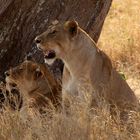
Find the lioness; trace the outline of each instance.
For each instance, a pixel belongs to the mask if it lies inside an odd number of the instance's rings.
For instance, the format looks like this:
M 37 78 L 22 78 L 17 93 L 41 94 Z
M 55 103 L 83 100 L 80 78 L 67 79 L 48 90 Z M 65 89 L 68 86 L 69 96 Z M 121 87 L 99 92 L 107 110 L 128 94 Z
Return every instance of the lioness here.
M 19 89 L 23 97 L 23 107 L 25 103 L 29 105 L 29 107 L 34 107 L 39 109 L 40 112 L 42 109 L 42 107 L 45 107 L 49 105 L 50 101 L 51 101 L 56 108 L 60 102 L 60 89 L 59 85 L 50 73 L 45 65 L 36 63 L 31 61 L 25 61 L 18 66 L 14 68 L 12 68 L 8 71 L 6 73 L 6 83 L 9 84 L 15 83 Z
M 58 23 L 49 27 L 47 31 L 36 37 L 35 42 L 36 40 L 37 47 L 43 50 L 45 57 L 50 63 L 50 59 L 53 60 L 56 58 L 59 58 L 63 60 L 65 66 L 63 75 L 62 88 L 62 97 L 64 102 L 67 95 L 78 95 L 78 85 L 83 86 L 85 85 L 85 80 L 89 84 L 94 91 L 95 91 L 92 96 L 93 100 L 91 101 L 95 101 L 97 96 L 94 94 L 96 93 L 112 104 L 116 106 L 120 109 L 136 109 L 138 103 L 137 99 L 135 95 L 126 82 L 116 71 L 112 66 L 111 61 L 107 55 L 102 51 L 97 48 L 95 43 L 89 35 L 82 29 L 81 29 L 76 21 L 68 21 L 64 23 Z

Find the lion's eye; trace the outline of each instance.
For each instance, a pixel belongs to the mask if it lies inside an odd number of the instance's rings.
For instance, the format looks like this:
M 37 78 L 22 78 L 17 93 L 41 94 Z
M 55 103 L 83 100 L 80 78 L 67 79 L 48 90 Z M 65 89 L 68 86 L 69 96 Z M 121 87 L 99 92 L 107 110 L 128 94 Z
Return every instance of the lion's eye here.
M 54 34 L 58 31 L 55 30 L 51 33 Z
M 56 33 L 58 31 L 54 30 L 49 34 L 53 34 L 52 35 Z

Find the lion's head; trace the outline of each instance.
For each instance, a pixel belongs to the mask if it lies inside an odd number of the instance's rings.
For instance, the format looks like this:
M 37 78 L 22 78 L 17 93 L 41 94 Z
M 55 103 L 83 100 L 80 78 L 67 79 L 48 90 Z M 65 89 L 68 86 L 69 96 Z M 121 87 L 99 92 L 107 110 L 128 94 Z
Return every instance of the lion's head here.
M 37 104 L 37 106 L 47 105 L 49 99 L 56 107 L 59 103 L 60 99 L 60 84 L 58 84 L 58 83 L 51 74 L 45 64 L 38 64 L 34 62 L 30 61 L 24 61 L 24 62 L 14 68 L 12 68 L 6 72 L 6 82 L 8 85 L 12 85 L 14 84 L 18 87 L 24 98 L 24 100 L 28 100 L 32 99 L 34 100 L 34 104 Z
M 26 61 L 22 63 L 14 68 L 12 68 L 5 73 L 6 75 L 6 82 L 10 83 L 11 84 L 15 83 L 16 84 L 21 88 L 28 88 L 32 90 L 35 87 L 39 86 L 40 83 L 43 79 L 44 81 L 43 77 L 44 73 L 40 68 L 41 68 L 40 65 L 37 64 L 30 61 Z
M 71 43 L 78 33 L 78 29 L 79 27 L 77 22 L 75 21 L 68 21 L 64 23 L 58 23 L 51 26 L 47 29 L 47 31 L 36 37 L 35 41 L 37 45 L 38 48 L 42 49 L 45 55 L 45 59 L 46 57 L 49 64 L 49 60 L 53 60 L 55 58 L 63 58 L 66 54 L 67 53 L 74 49 L 75 49 L 71 44 Z

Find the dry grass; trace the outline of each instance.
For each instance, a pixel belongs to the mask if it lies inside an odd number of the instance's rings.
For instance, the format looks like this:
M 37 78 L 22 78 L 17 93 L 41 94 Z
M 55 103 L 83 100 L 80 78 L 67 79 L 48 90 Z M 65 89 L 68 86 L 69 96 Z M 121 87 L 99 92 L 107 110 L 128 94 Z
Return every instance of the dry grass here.
M 120 71 L 125 71 L 128 78 L 129 77 L 136 77 L 140 78 L 140 51 L 140 40 L 139 42 L 140 34 L 140 11 L 139 9 L 140 5 L 140 1 L 138 0 L 128 0 L 122 1 L 114 0 L 113 4 L 110 11 L 105 23 L 101 36 L 99 41 L 98 46 L 102 49 L 111 57 L 114 64 Z
M 21 117 L 19 112 L 13 112 L 8 109 L 0 114 L 0 140 L 140 140 L 140 113 L 136 113 L 134 116 L 132 115 L 130 120 L 124 126 L 120 125 L 120 121 L 118 118 L 115 123 L 110 117 L 109 110 L 107 104 L 103 104 L 99 110 L 94 111 L 88 110 L 85 103 L 75 102 L 77 103 L 73 104 L 70 110 L 70 115 L 65 115 L 65 113 L 59 112 L 54 111 L 51 117 L 37 115 L 37 114 L 30 117 L 26 120 Z M 140 43 L 139 39 L 140 35 L 140 9 L 139 11 L 140 4 L 140 0 L 114 0 L 112 7 L 105 23 L 101 37 L 99 41 L 98 46 L 104 50 L 112 59 L 114 65 L 117 69 L 125 74 L 130 85 L 134 90 L 140 88 L 140 64 Z M 132 123 L 133 121 L 133 133 L 131 133 L 127 129 Z
M 54 111 L 52 116 L 51 117 L 45 116 L 47 115 L 40 116 L 39 114 L 33 115 L 27 119 L 26 120 L 21 117 L 19 112 L 13 112 L 9 110 L 4 111 L 4 113 L 0 114 L 0 140 L 139 140 L 140 138 L 140 115 L 139 113 L 132 115 L 131 114 L 131 118 L 125 125 L 121 125 L 120 119 L 116 119 L 116 121 L 112 121 L 109 111 L 109 109 L 106 103 L 101 104 L 99 109 L 97 110 L 88 110 L 85 102 L 80 102 L 78 101 L 73 104 L 72 104 L 68 115 L 67 116 L 64 112 L 58 113 Z M 133 125 L 132 127 L 132 123 L 133 121 Z

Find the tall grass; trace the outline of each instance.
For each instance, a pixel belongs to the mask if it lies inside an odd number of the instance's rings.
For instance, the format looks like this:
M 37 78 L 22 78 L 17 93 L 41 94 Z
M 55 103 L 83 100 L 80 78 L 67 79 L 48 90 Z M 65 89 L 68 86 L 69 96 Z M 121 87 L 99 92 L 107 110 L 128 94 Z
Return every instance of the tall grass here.
M 111 117 L 109 111 L 108 107 L 106 103 L 102 103 L 100 107 L 96 110 L 88 110 L 86 106 L 85 102 L 78 102 L 78 101 L 73 104 L 72 103 L 67 116 L 64 112 L 54 112 L 49 118 L 46 114 L 42 115 L 36 114 L 31 117 L 28 117 L 26 120 L 21 117 L 19 112 L 18 112 L 7 110 L 0 114 L 0 140 L 139 140 L 140 138 L 140 114 L 138 113 L 131 115 L 130 120 L 126 123 L 122 125 L 121 120 L 120 122 L 119 118 L 114 121 Z M 133 125 L 132 127 L 130 126 Z

